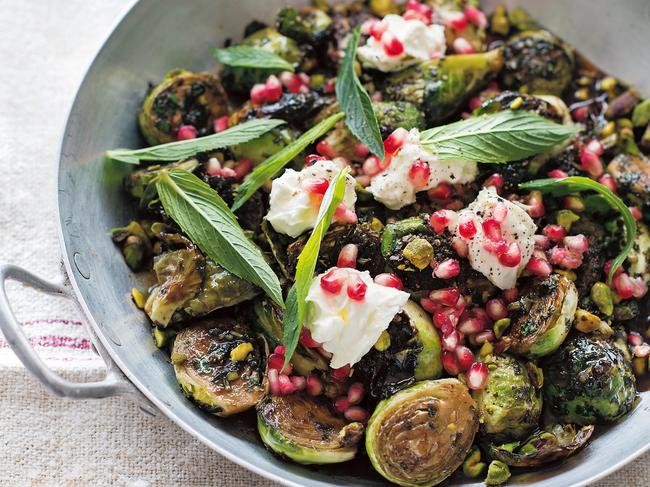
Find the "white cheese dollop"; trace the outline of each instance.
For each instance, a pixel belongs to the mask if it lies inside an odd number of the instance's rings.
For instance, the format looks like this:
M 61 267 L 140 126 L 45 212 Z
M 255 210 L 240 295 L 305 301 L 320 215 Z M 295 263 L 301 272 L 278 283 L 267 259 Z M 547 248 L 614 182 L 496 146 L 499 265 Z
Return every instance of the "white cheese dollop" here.
M 396 314 L 400 312 L 409 298 L 409 294 L 397 289 L 376 284 L 367 271 L 363 272 L 354 269 L 340 268 L 338 272 L 347 273 L 349 279 L 359 278 L 368 286 L 362 301 L 351 300 L 348 296 L 345 283 L 339 293 L 333 294 L 322 289 L 320 282 L 323 273 L 313 279 L 306 300 L 310 305 L 307 324 L 313 339 L 321 343 L 324 349 L 332 354 L 330 366 L 335 369 L 348 365 L 352 366 L 360 360 L 375 344 L 383 331 L 387 329 Z
M 390 164 L 385 171 L 373 177 L 370 185 L 367 189 L 372 193 L 374 198 L 390 209 L 396 210 L 415 202 L 417 192 L 433 188 L 444 182 L 452 184 L 472 182 L 476 177 L 478 172 L 477 163 L 468 161 L 456 160 L 439 161 L 435 154 L 425 149 L 419 144 L 420 137 L 418 129 L 412 129 L 409 134 L 404 144 L 396 154 L 392 156 Z M 417 159 L 428 163 L 431 171 L 428 184 L 423 187 L 415 188 L 408 178 L 409 171 L 412 165 Z
M 446 49 L 444 26 L 440 25 L 428 25 L 417 19 L 406 20 L 399 15 L 389 14 L 384 17 L 382 21 L 388 25 L 387 31 L 391 32 L 404 45 L 404 50 L 400 55 L 390 56 L 385 52 L 381 42 L 370 35 L 366 44 L 358 48 L 357 52 L 363 64 L 384 72 L 398 71 L 406 67 L 426 61 L 433 58 L 442 56 Z
M 501 289 L 505 290 L 514 288 L 519 275 L 526 266 L 532 255 L 534 248 L 534 235 L 536 231 L 536 225 L 526 211 L 519 206 L 497 195 L 494 188 L 490 187 L 480 191 L 476 199 L 465 209 L 459 212 L 457 222 L 461 222 L 466 218 L 474 218 L 477 234 L 470 239 L 463 239 L 468 243 L 469 251 L 468 258 L 471 266 L 477 271 L 484 275 L 488 280 Z M 481 225 L 483 221 L 491 217 L 492 209 L 500 201 L 507 206 L 507 216 L 501 224 L 502 235 L 507 242 L 517 242 L 521 251 L 521 262 L 515 267 L 505 267 L 499 261 L 498 256 L 484 248 L 482 241 L 486 238 Z M 455 234 L 460 237 L 457 226 L 454 229 Z
M 307 179 L 318 178 L 323 178 L 331 182 L 342 168 L 331 160 L 321 160 L 310 166 L 298 171 L 287 169 L 282 176 L 273 180 L 269 199 L 270 209 L 265 217 L 277 232 L 288 235 L 294 238 L 315 226 L 320 206 L 321 199 L 304 188 L 303 184 Z M 346 184 L 346 188 L 343 203 L 352 211 L 357 198 L 355 190 L 355 179 L 348 174 Z

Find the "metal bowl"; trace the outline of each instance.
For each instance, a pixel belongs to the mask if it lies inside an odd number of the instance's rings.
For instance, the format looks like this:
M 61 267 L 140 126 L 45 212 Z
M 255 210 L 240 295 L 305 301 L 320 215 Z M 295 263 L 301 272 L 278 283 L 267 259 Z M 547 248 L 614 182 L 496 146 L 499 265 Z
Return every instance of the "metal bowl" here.
M 188 3 L 171 0 L 144 0 L 135 5 L 121 21 L 94 60 L 77 94 L 63 137 L 59 171 L 60 234 L 67 271 L 74 290 L 72 295 L 63 284 L 46 282 L 15 266 L 0 266 L 0 280 L 15 279 L 49 293 L 69 295 L 81 304 L 98 350 L 107 361 L 109 373 L 102 382 L 79 385 L 68 383 L 48 370 L 32 350 L 12 315 L 5 293 L 0 293 L 0 328 L 24 364 L 55 394 L 71 397 L 102 397 L 124 393 L 140 399 L 144 410 L 159 411 L 219 453 L 254 472 L 287 485 L 329 486 L 333 485 L 368 486 L 387 485 L 363 460 L 334 467 L 304 467 L 278 459 L 264 448 L 255 430 L 251 414 L 223 420 L 203 413 L 182 395 L 166 356 L 155 348 L 146 317 L 131 303 L 130 288 L 139 285 L 108 236 L 108 230 L 128 222 L 134 209 L 121 189 L 122 178 L 130 168 L 104 162 L 102 155 L 108 148 L 141 146 L 135 117 L 149 80 L 159 80 L 170 68 L 211 69 L 214 65 L 207 48 L 222 45 L 227 38 L 239 39 L 244 25 L 252 19 L 269 20 L 284 2 L 276 0 L 194 0 Z M 607 0 L 584 0 L 548 1 L 506 2 L 524 5 L 536 18 L 608 70 L 650 93 L 650 58 L 642 49 L 650 44 L 650 4 L 645 0 L 611 3 Z M 650 393 L 643 393 L 636 409 L 618 425 L 598 429 L 598 434 L 580 454 L 541 470 L 515 476 L 510 483 L 550 487 L 583 486 L 614 471 L 650 447 Z M 463 485 L 464 478 L 452 479 L 448 485 Z

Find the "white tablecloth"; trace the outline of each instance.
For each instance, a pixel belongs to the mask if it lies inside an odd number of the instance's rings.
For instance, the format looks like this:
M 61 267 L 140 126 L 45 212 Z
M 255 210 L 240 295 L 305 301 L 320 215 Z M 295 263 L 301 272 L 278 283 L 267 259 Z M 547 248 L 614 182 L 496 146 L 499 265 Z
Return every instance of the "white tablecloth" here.
M 22 265 L 46 278 L 56 278 L 61 271 L 55 207 L 56 167 L 59 138 L 68 108 L 87 65 L 120 14 L 131 2 L 126 0 L 0 0 L 0 169 L 0 261 Z M 201 486 L 269 486 L 273 484 L 223 459 L 163 417 L 151 418 L 144 415 L 128 400 L 72 401 L 51 397 L 17 364 L 0 339 L 0 486 L 111 485 L 140 487 L 176 485 Z M 32 340 L 55 367 L 73 379 L 86 380 L 99 375 L 100 363 L 93 355 L 79 322 L 80 318 L 73 307 L 59 300 L 45 299 L 31 291 L 9 285 L 18 316 Z M 650 485 L 650 455 L 646 455 L 622 471 L 599 483 L 599 487 Z

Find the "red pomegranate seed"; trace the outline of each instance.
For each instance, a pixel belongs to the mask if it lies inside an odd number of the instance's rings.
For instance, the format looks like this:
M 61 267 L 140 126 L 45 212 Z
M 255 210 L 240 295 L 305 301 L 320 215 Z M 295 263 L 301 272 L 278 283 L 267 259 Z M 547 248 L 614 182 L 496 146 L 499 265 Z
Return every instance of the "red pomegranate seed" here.
M 459 256 L 464 258 L 468 256 L 469 252 L 469 248 L 468 243 L 464 240 L 455 236 L 452 240 L 452 246 L 455 251 Z
M 439 210 L 433 213 L 432 213 L 429 219 L 429 222 L 431 226 L 436 233 L 441 233 L 450 225 L 454 223 L 457 217 L 456 211 L 449 210 Z
M 407 139 L 409 134 L 407 130 L 404 128 L 399 127 L 392 132 L 383 142 L 385 151 L 387 154 L 392 155 L 394 154 L 403 146 Z
M 355 156 L 361 159 L 365 158 L 370 152 L 369 148 L 364 144 L 362 143 L 357 143 L 354 150 Z
M 494 219 L 490 218 L 482 221 L 482 228 L 485 235 L 488 239 L 494 242 L 498 242 L 503 240 L 501 228 L 501 224 Z
M 229 127 L 229 116 L 225 115 L 215 119 L 214 124 L 214 131 L 217 132 L 221 132 L 225 130 Z
M 471 366 L 475 359 L 473 352 L 467 347 L 463 345 L 459 345 L 455 350 L 456 356 L 458 360 L 458 364 L 461 371 L 465 371 Z
M 484 181 L 482 186 L 485 188 L 491 187 L 495 187 L 498 194 L 503 187 L 504 182 L 502 174 L 495 173 L 490 176 Z
M 435 267 L 434 273 L 435 277 L 442 279 L 450 279 L 455 277 L 460 274 L 460 264 L 458 260 L 450 258 L 443 261 Z
M 482 105 L 483 101 L 483 100 L 480 96 L 476 96 L 469 99 L 468 106 L 471 111 L 473 111 L 477 109 Z
M 475 342 L 480 345 L 481 344 L 488 342 L 492 343 L 495 339 L 494 331 L 490 330 L 484 330 L 484 331 L 477 333 L 474 337 Z
M 469 389 L 476 390 L 482 390 L 486 385 L 488 378 L 488 369 L 485 363 L 479 362 L 475 362 L 471 364 L 465 376 L 467 385 Z
M 644 281 L 642 277 L 638 277 L 633 279 L 632 278 L 633 288 L 633 296 L 638 299 L 643 297 L 647 294 L 648 290 L 648 284 Z
M 313 339 L 309 329 L 303 327 L 300 334 L 299 343 L 303 346 L 307 348 L 318 348 L 322 345 Z
M 568 177 L 568 173 L 560 169 L 554 169 L 550 171 L 547 174 L 549 178 L 554 178 L 559 179 Z
M 238 174 L 233 168 L 227 167 L 223 167 L 220 172 L 220 175 L 225 178 L 232 178 L 236 179 L 238 178 Z
M 331 375 L 334 380 L 338 381 L 342 381 L 348 378 L 350 374 L 350 368 L 349 364 L 344 366 L 337 369 L 333 369 Z
M 566 235 L 566 230 L 562 226 L 553 224 L 548 224 L 543 229 L 543 234 L 551 240 L 555 242 L 561 242 Z
M 362 401 L 365 392 L 363 384 L 359 382 L 354 383 L 349 386 L 348 391 L 347 397 L 350 404 L 354 405 L 358 404 Z
M 289 92 L 293 93 L 297 93 L 303 83 L 298 75 L 289 71 L 284 71 L 279 74 L 279 79 L 282 84 Z
M 388 28 L 388 23 L 383 20 L 375 23 L 371 25 L 370 30 L 370 35 L 378 41 L 380 41 L 384 32 L 386 32 Z
M 552 272 L 552 268 L 550 264 L 545 260 L 536 257 L 532 257 L 527 264 L 526 269 L 531 275 L 539 277 L 548 277 Z
M 487 25 L 487 18 L 485 14 L 480 10 L 474 6 L 470 5 L 465 8 L 464 13 L 468 21 L 480 28 L 485 28 Z
M 306 86 L 309 86 L 311 81 L 311 77 L 307 74 L 303 72 L 301 72 L 297 74 L 302 84 Z
M 270 355 L 269 354 L 268 363 L 268 368 L 270 369 L 274 369 L 279 371 L 282 369 L 285 358 L 284 355 L 276 354 L 278 353 L 274 353 Z
M 321 381 L 316 375 L 310 374 L 306 380 L 306 389 L 308 394 L 312 396 L 318 396 L 322 394 L 323 390 L 323 385 Z
M 460 32 L 466 29 L 468 25 L 468 20 L 463 12 L 449 12 L 447 20 L 447 25 L 457 32 Z
M 604 151 L 604 147 L 602 143 L 597 139 L 596 138 L 592 138 L 588 144 L 586 146 L 586 150 L 587 150 L 599 156 L 603 155 Z
M 616 292 L 621 299 L 628 299 L 634 297 L 634 285 L 631 278 L 625 273 L 621 273 L 612 279 L 612 284 Z
M 400 56 L 404 51 L 404 45 L 391 31 L 387 31 L 382 34 L 381 38 L 381 42 L 384 52 L 389 56 Z
M 403 288 L 403 284 L 401 280 L 397 275 L 390 273 L 382 273 L 377 275 L 374 279 L 375 283 L 383 286 L 390 287 L 400 290 L 404 289 Z
M 253 167 L 252 161 L 248 159 L 241 159 L 233 168 L 234 172 L 235 171 L 237 179 L 241 180 L 252 171 Z
M 563 240 L 564 245 L 570 250 L 577 253 L 582 254 L 589 249 L 589 241 L 583 234 L 579 234 L 574 236 L 566 236 Z
M 250 91 L 250 97 L 251 101 L 255 104 L 263 104 L 267 99 L 267 95 L 266 84 L 258 83 L 253 86 Z
M 334 401 L 334 406 L 337 412 L 338 412 L 342 414 L 350 407 L 349 399 L 345 396 L 338 396 Z
M 415 10 L 408 10 L 401 16 L 406 20 L 418 20 L 428 25 L 431 23 L 431 17 L 428 17 L 420 12 Z
M 357 223 L 358 219 L 356 213 L 345 206 L 342 202 L 336 209 L 333 216 L 333 220 L 338 223 L 342 223 L 346 224 L 353 223 Z
M 312 193 L 324 195 L 328 188 L 330 184 L 328 180 L 324 178 L 309 178 L 303 181 L 303 185 L 306 191 Z
M 323 290 L 332 294 L 338 294 L 341 290 L 345 282 L 346 277 L 346 273 L 336 268 L 329 271 L 320 278 L 320 285 Z
M 605 275 L 609 275 L 609 273 L 613 264 L 613 260 L 607 260 L 604 266 L 604 271 Z M 620 275 L 623 271 L 622 267 L 620 265 L 616 270 L 614 274 L 614 276 L 616 276 Z
M 460 295 L 460 290 L 457 288 L 444 288 L 440 289 L 434 290 L 429 293 L 429 298 L 433 301 L 438 302 L 446 306 L 450 306 L 451 307 L 455 306 L 459 299 Z
M 326 140 L 321 140 L 316 147 L 317 152 L 321 155 L 330 159 L 336 158 L 336 151 L 330 143 Z
M 423 188 L 429 183 L 429 179 L 431 174 L 431 170 L 429 165 L 427 162 L 420 160 L 416 160 L 411 166 L 408 173 L 408 178 L 412 185 L 416 188 Z
M 279 379 L 279 371 L 276 369 L 269 369 L 267 373 L 271 393 L 274 395 L 280 395 L 280 387 L 278 377 Z
M 582 264 L 582 255 L 581 255 L 566 248 L 556 246 L 550 250 L 550 262 L 561 267 L 565 269 L 575 269 L 579 268 Z
M 533 236 L 533 237 L 535 244 L 535 248 L 538 249 L 545 250 L 549 248 L 550 246 L 550 239 L 545 235 L 540 235 L 538 234 Z
M 633 353 L 635 357 L 643 358 L 647 358 L 650 353 L 650 345 L 646 343 L 643 343 L 643 344 L 635 346 L 633 352 Z
M 460 332 L 466 335 L 472 335 L 476 334 L 485 330 L 486 325 L 485 321 L 477 317 L 470 314 L 466 317 L 461 319 L 457 327 Z
M 213 157 L 208 160 L 206 167 L 206 174 L 212 177 L 220 176 L 221 172 L 221 164 L 217 158 Z
M 511 288 L 513 289 L 505 290 L 502 292 L 502 296 L 505 302 L 509 303 L 513 302 L 517 300 L 519 296 L 519 291 L 515 288 Z
M 370 415 L 365 409 L 359 406 L 352 406 L 347 409 L 344 413 L 345 419 L 349 421 L 354 422 L 366 423 L 368 420 Z
M 416 0 L 408 0 L 406 5 L 405 10 L 410 11 L 416 11 L 426 16 L 432 17 L 431 16 L 433 12 L 432 8 Z
M 504 302 L 499 298 L 489 300 L 486 304 L 486 313 L 491 319 L 495 321 L 499 320 L 508 316 L 508 311 Z
M 289 377 L 296 390 L 301 390 L 305 389 L 306 385 L 306 379 L 301 376 L 295 375 Z
M 616 182 L 610 174 L 604 173 L 599 179 L 598 177 L 598 182 L 603 185 L 610 189 L 610 191 L 614 192 L 615 194 L 617 191 L 617 186 Z
M 524 208 L 529 215 L 533 218 L 538 218 L 544 216 L 545 212 L 545 209 L 541 192 L 537 191 L 532 191 L 528 196 L 525 201 Z
M 486 239 L 481 241 L 481 245 L 485 250 L 494 255 L 498 256 L 504 253 L 508 250 L 508 243 L 504 240 L 494 241 Z
M 466 38 L 459 37 L 454 40 L 452 45 L 453 49 L 456 54 L 472 54 L 476 52 L 474 48 Z
M 297 389 L 287 374 L 279 374 L 278 378 L 279 390 L 279 395 L 288 395 L 294 393 Z
M 265 84 L 266 94 L 266 101 L 274 102 L 278 100 L 282 95 L 282 85 L 279 79 L 274 75 L 270 75 L 267 79 Z
M 631 331 L 628 335 L 628 341 L 631 345 L 636 346 L 641 345 L 644 341 L 642 336 L 637 332 Z
M 453 307 L 455 308 L 453 309 L 460 311 L 459 317 L 465 309 L 467 304 L 467 301 L 463 295 L 461 294 Z
M 358 275 L 352 275 L 348 277 L 347 292 L 348 297 L 352 300 L 357 301 L 363 301 L 367 290 L 367 284 L 362 281 Z
M 458 226 L 458 231 L 461 237 L 468 239 L 472 238 L 476 235 L 477 231 L 476 225 L 473 217 L 472 217 L 466 215 L 460 219 Z
M 432 188 L 427 191 L 428 197 L 435 200 L 446 200 L 450 198 L 453 192 L 452 187 L 447 183 L 443 182 Z
M 589 114 L 589 109 L 587 106 L 583 106 L 575 109 L 571 112 L 572 117 L 575 121 L 580 122 L 582 122 L 586 120 Z
M 431 299 L 427 298 L 421 298 L 419 301 L 421 307 L 430 314 L 432 315 L 436 313 L 440 310 L 441 306 L 441 304 L 433 301 Z
M 494 220 L 500 224 L 504 222 L 506 218 L 508 213 L 508 209 L 505 203 L 499 200 L 492 209 L 491 216 Z
M 454 376 L 458 375 L 460 373 L 460 369 L 459 365 L 458 360 L 455 353 L 443 349 L 442 355 L 442 359 L 441 357 L 443 367 L 448 374 Z
M 597 178 L 603 174 L 603 166 L 599 156 L 592 152 L 586 149 L 583 149 L 580 158 L 580 162 L 581 168 L 591 176 Z
M 177 140 L 181 141 L 193 139 L 197 138 L 198 133 L 195 127 L 191 125 L 183 125 L 179 127 L 177 135 Z
M 365 174 L 372 177 L 382 172 L 382 164 L 380 159 L 376 155 L 371 155 L 363 162 L 362 169 Z
M 361 34 L 363 35 L 370 36 L 373 25 L 380 21 L 375 18 L 370 18 L 362 23 L 361 26 Z
M 327 158 L 323 156 L 315 154 L 311 154 L 305 157 L 305 164 L 307 167 L 311 166 L 317 162 L 323 160 L 327 160 Z
M 505 267 L 515 267 L 519 265 L 521 261 L 521 251 L 520 247 L 517 242 L 511 242 L 508 246 L 506 251 L 498 255 L 499 263 Z
M 337 262 L 337 267 L 342 268 L 356 268 L 356 261 L 358 254 L 358 246 L 355 244 L 347 244 L 340 250 Z
M 440 329 L 444 327 L 448 328 L 451 327 L 453 328 L 454 324 L 452 323 L 452 319 L 451 314 L 445 311 L 437 311 L 433 316 L 433 321 L 435 326 Z
M 450 351 L 455 351 L 458 346 L 462 343 L 462 341 L 460 333 L 452 328 L 449 333 L 445 334 L 443 332 L 442 343 L 444 349 Z
M 272 353 L 284 356 L 286 352 L 286 347 L 283 345 L 279 345 L 274 348 L 274 352 Z
M 629 209 L 631 213 L 636 220 L 641 220 L 643 215 L 642 214 L 641 212 L 638 208 L 634 206 L 630 206 Z

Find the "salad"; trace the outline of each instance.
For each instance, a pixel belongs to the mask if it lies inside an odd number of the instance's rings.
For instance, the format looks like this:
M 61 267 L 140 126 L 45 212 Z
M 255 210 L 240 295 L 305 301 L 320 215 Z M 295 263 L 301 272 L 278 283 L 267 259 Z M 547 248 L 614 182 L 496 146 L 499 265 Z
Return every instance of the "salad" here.
M 137 120 L 147 147 L 107 151 L 108 160 L 134 166 L 124 185 L 138 218 L 111 233 L 129 268 L 152 285 L 132 290 L 132 300 L 148 316 L 156 345 L 168 356 L 183 394 L 208 413 L 223 417 L 254 409 L 261 441 L 274 453 L 301 464 L 333 464 L 358 459 L 394 485 L 433 486 L 456 474 L 497 486 L 514 474 L 567 458 L 586 444 L 597 427 L 619 420 L 634 408 L 640 388 L 647 378 L 650 336 L 644 306 L 650 278 L 650 102 L 625 83 L 604 73 L 522 11 L 500 6 L 488 16 L 474 0 L 368 0 L 331 5 L 315 0 L 311 7 L 280 9 L 270 26 L 254 20 L 243 29 L 243 40 L 208 50 L 218 62 L 211 73 L 174 69 L 147 91 Z

